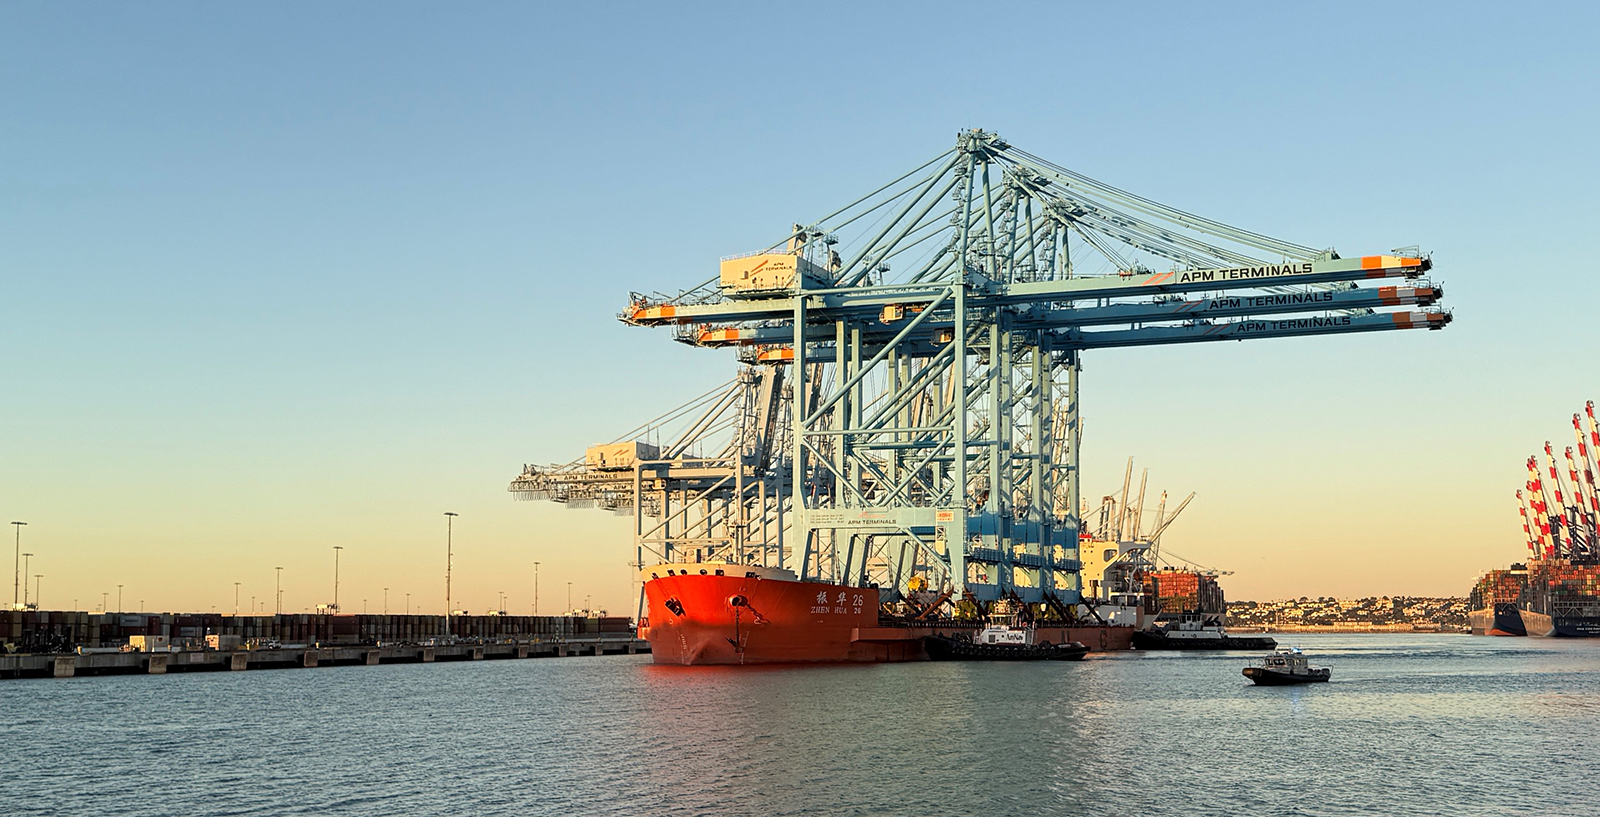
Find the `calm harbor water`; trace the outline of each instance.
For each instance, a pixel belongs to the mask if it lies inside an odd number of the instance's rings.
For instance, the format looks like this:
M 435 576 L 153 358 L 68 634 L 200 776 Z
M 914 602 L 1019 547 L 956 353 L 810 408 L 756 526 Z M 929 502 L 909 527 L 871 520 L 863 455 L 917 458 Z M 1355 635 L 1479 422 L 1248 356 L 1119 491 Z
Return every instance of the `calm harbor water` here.
M 704 815 L 1293 814 L 1590 815 L 1600 809 L 1600 642 L 1419 635 L 1300 635 L 1292 640 L 1335 669 L 1332 683 L 1298 688 L 1252 688 L 1239 673 L 1248 655 L 1127 654 L 1068 664 L 927 664 L 747 669 L 658 668 L 642 656 L 0 682 L 0 815 L 344 814 L 359 815 L 692 814 Z

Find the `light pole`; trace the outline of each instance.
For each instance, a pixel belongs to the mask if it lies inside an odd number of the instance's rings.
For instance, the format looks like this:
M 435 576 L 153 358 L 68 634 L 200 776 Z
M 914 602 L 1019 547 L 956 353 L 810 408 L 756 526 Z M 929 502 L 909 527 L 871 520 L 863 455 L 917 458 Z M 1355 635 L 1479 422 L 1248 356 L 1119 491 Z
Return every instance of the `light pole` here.
M 234 615 L 236 618 L 239 614 L 239 603 L 241 582 L 234 582 L 235 592 L 235 598 Z
M 386 615 L 388 614 L 388 594 L 389 588 L 385 586 L 383 589 L 384 593 L 383 610 L 383 614 Z
M 108 603 L 108 599 L 109 593 L 102 591 L 102 600 L 101 613 L 103 614 L 107 612 Z
M 505 599 L 506 597 L 504 591 L 497 591 L 499 595 L 499 602 L 497 610 L 503 614 L 505 610 Z
M 406 593 L 406 614 L 407 616 L 411 615 L 411 605 L 410 601 L 411 595 L 410 593 Z
M 533 613 L 536 617 L 538 613 L 539 587 L 539 570 L 540 562 L 535 560 L 534 565 L 534 590 Z
M 338 612 L 339 608 L 338 601 L 339 579 L 339 556 L 344 546 L 333 546 L 335 553 L 334 593 L 333 602 L 333 611 Z
M 15 541 L 16 563 L 14 573 L 14 590 L 13 609 L 17 608 L 20 602 L 20 579 L 21 575 L 20 564 L 20 529 L 29 523 L 21 521 L 14 521 L 11 523 L 15 528 Z
M 35 574 L 34 578 L 36 580 L 34 596 L 34 603 L 37 608 L 41 604 L 40 599 L 40 583 L 42 579 L 42 574 Z
M 275 598 L 275 615 L 281 615 L 281 602 L 282 598 L 281 583 L 281 576 L 282 566 L 275 567 L 276 575 Z
M 567 583 L 567 611 L 565 615 L 570 616 L 573 610 L 571 602 L 571 592 L 572 582 L 568 581 Z
M 117 585 L 118 591 L 118 612 L 121 613 L 123 605 L 122 602 L 122 595 L 123 587 L 122 583 Z
M 31 570 L 31 559 L 32 553 L 23 553 L 22 589 L 23 593 L 23 609 L 27 609 L 29 598 L 26 584 L 26 580 Z
M 453 561 L 453 520 L 458 514 L 451 512 L 443 513 L 447 518 L 447 561 L 446 584 L 446 600 L 445 619 L 447 635 L 451 633 L 450 621 L 452 601 L 451 588 Z

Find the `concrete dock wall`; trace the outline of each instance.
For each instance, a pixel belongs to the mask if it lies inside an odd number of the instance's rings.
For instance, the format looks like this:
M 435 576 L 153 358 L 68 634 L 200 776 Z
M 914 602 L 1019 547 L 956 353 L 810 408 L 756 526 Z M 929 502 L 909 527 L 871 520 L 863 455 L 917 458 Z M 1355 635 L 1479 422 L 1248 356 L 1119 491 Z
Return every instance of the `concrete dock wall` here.
M 0 678 L 67 678 L 85 676 L 329 667 L 334 666 L 368 666 L 396 663 L 419 663 L 630 654 L 649 652 L 649 644 L 626 633 L 618 635 L 594 636 L 552 640 L 443 643 L 431 645 L 300 646 L 271 649 L 212 650 L 207 649 L 160 652 L 140 652 L 125 650 L 88 651 L 68 654 L 26 653 L 0 655 Z
M 11 651 L 68 652 L 80 647 L 97 648 L 123 646 L 134 636 L 165 636 L 175 644 L 204 640 L 209 635 L 233 637 L 244 643 L 275 641 L 281 643 L 375 644 L 381 642 L 417 642 L 438 638 L 505 639 L 562 639 L 633 633 L 632 621 L 623 617 L 487 616 L 452 616 L 447 624 L 444 616 L 338 614 L 233 615 L 210 613 L 99 613 L 73 611 L 0 611 L 0 645 L 11 644 Z

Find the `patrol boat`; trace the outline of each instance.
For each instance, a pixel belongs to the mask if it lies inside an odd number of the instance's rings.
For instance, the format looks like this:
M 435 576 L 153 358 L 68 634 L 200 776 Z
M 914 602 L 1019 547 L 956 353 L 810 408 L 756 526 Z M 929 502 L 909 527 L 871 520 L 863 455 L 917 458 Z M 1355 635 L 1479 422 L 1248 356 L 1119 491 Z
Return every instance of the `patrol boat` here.
M 1245 667 L 1241 673 L 1258 685 L 1290 685 L 1329 681 L 1332 669 L 1325 667 L 1309 667 L 1307 658 L 1299 648 L 1292 648 L 1264 658 L 1259 666 Z

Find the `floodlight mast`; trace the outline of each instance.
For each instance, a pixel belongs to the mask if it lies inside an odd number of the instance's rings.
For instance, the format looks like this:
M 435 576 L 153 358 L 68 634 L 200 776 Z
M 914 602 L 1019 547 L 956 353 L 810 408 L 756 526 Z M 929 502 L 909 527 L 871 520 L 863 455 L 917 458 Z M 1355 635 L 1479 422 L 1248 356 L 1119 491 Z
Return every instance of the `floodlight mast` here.
M 634 510 L 640 565 L 649 552 L 664 562 L 712 560 L 787 567 L 803 578 L 879 587 L 885 601 L 904 593 L 914 579 L 980 605 L 1002 598 L 1063 609 L 1079 600 L 1078 388 L 1081 353 L 1087 349 L 1444 327 L 1451 316 L 1436 309 L 1375 311 L 1386 307 L 1427 307 L 1443 296 L 1439 286 L 1417 279 L 1433 265 L 1415 252 L 1348 258 L 1232 227 L 1127 193 L 1015 149 L 994 133 L 961 132 L 953 149 L 825 219 L 795 228 L 765 251 L 723 259 L 719 277 L 674 296 L 634 296 L 620 319 L 635 326 L 673 326 L 677 341 L 704 347 L 734 346 L 748 367 L 731 389 L 674 412 L 682 432 L 672 446 L 637 448 L 626 463 L 600 457 L 549 468 L 528 466 L 510 488 L 519 495 Z M 1360 287 L 1374 279 L 1405 279 L 1405 286 Z M 661 434 L 665 419 L 623 439 Z M 720 456 L 690 458 L 688 451 L 720 448 Z M 1108 274 L 1082 275 L 1097 261 Z

